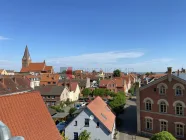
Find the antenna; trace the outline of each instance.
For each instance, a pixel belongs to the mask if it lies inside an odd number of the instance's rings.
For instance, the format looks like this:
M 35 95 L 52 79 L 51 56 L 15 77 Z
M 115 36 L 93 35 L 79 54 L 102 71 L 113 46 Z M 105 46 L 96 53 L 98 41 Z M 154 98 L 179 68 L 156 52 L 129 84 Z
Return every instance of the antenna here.
M 94 116 L 92 115 L 90 115 L 89 119 L 92 120 L 94 119 Z

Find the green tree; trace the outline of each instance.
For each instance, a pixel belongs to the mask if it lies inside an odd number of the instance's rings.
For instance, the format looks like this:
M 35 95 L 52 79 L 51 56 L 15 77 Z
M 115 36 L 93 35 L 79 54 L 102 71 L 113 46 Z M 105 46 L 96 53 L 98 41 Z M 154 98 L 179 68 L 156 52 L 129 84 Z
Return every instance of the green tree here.
M 176 138 L 170 133 L 166 131 L 161 131 L 163 132 L 160 132 L 156 134 L 153 135 L 150 140 L 176 140 Z
M 86 89 L 83 89 L 82 93 L 84 97 L 86 97 L 90 95 L 91 94 L 91 90 L 88 88 L 84 88 Z
M 151 74 L 148 72 L 147 71 L 145 75 L 148 76 Z
M 125 93 L 123 92 L 118 92 L 115 97 L 114 97 L 112 101 L 109 102 L 109 105 L 116 114 L 120 113 L 123 109 L 125 104 L 126 104 L 126 100 Z
M 70 108 L 69 113 L 71 115 L 78 109 L 75 108 Z
M 90 134 L 91 133 L 86 131 L 88 130 L 85 130 L 81 132 L 79 136 L 78 140 L 90 140 L 91 139 Z
M 64 108 L 65 104 L 65 102 L 63 101 L 61 101 L 60 104 L 61 109 Z
M 105 95 L 106 94 L 106 90 L 101 88 L 97 89 L 96 88 L 93 92 L 93 95 L 96 96 L 101 96 L 101 97 Z
M 67 106 L 71 104 L 70 99 L 68 97 L 66 101 L 65 102 L 65 103 Z
M 121 73 L 122 72 L 118 69 L 117 69 L 113 71 L 113 76 L 116 77 L 120 77 Z

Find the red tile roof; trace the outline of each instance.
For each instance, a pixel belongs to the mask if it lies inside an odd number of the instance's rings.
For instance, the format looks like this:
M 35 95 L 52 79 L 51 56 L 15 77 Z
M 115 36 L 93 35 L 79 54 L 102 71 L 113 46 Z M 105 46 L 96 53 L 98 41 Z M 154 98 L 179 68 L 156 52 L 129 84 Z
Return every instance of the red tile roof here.
M 89 103 L 87 107 L 96 117 L 97 119 L 98 117 L 99 121 L 101 121 L 104 126 L 111 132 L 112 132 L 115 121 L 115 116 L 104 101 L 103 101 L 101 97 L 97 96 L 91 103 Z
M 13 76 L 5 75 L 1 77 L 0 80 L 0 95 L 1 95 L 17 92 L 22 92 L 30 90 L 32 90 L 32 88 L 30 86 L 30 81 L 26 78 L 25 78 L 20 75 L 19 76 L 15 75 Z
M 70 90 L 72 91 L 76 91 L 76 90 L 78 83 L 76 82 L 70 82 Z
M 22 67 L 22 68 L 20 72 L 35 72 L 48 71 L 53 69 L 53 67 L 51 66 L 47 66 L 46 67 L 45 62 L 40 62 L 42 63 L 30 63 L 28 67 Z
M 123 87 L 123 81 L 121 77 L 116 77 L 118 78 L 114 77 L 116 78 L 110 79 L 100 80 L 99 86 L 101 87 L 105 87 L 110 83 L 115 83 L 116 85 L 116 87 Z
M 51 66 L 45 66 L 44 71 L 49 71 L 53 69 L 53 67 Z
M 0 97 L 0 120 L 2 120 L 2 122 L 8 126 L 12 134 L 12 136 L 22 136 L 27 140 L 60 140 L 62 139 L 49 113 L 47 108 L 44 103 L 42 98 L 39 93 L 40 92 L 31 92 L 29 93 L 15 94 L 3 96 Z

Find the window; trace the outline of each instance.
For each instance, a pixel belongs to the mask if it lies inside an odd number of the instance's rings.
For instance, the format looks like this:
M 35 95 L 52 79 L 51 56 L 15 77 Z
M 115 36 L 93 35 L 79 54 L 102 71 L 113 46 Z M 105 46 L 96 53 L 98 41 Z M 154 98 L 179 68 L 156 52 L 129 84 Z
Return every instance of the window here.
M 85 127 L 89 127 L 89 119 L 85 119 Z
M 150 111 L 152 109 L 152 105 L 150 100 L 147 100 L 145 104 L 145 107 L 147 111 Z
M 97 128 L 99 128 L 99 122 L 97 122 Z
M 182 88 L 179 86 L 177 86 L 176 89 L 176 96 L 181 96 L 182 94 Z
M 75 125 L 73 126 L 77 126 L 77 121 L 75 121 Z
M 56 98 L 54 97 L 56 96 L 51 96 L 52 99 Z
M 162 113 L 166 113 L 167 111 L 167 107 L 166 103 L 162 101 L 160 104 L 160 112 Z
M 48 82 L 48 84 L 51 84 L 51 82 Z
M 53 84 L 56 84 L 56 82 L 53 82 Z
M 76 132 L 74 132 L 74 140 L 78 140 L 78 133 Z
M 146 129 L 148 130 L 152 130 L 153 126 L 152 125 L 152 119 L 148 118 L 146 118 Z
M 50 99 L 50 96 L 47 96 L 48 99 Z
M 50 102 L 46 102 L 47 106 L 50 106 Z
M 176 128 L 175 132 L 176 130 L 176 136 L 180 137 L 184 137 L 184 125 L 182 124 L 176 124 L 175 130 Z
M 176 115 L 181 115 L 182 117 L 183 113 L 183 107 L 181 103 L 177 103 L 176 106 L 176 110 L 175 108 L 176 112 Z
M 55 102 L 51 102 L 51 106 L 54 106 L 55 104 Z
M 165 94 L 166 90 L 164 86 L 162 85 L 160 88 L 160 94 L 163 95 Z
M 114 83 L 113 86 L 114 87 L 115 87 Z
M 168 123 L 165 121 L 160 121 L 160 131 L 168 131 Z

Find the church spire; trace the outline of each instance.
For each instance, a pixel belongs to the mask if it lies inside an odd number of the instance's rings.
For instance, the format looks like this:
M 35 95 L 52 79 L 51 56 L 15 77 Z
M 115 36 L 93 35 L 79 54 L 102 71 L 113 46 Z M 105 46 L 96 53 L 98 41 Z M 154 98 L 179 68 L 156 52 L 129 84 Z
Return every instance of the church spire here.
M 22 67 L 28 67 L 31 62 L 31 59 L 27 45 L 26 46 L 25 50 L 22 60 Z
M 30 56 L 29 51 L 27 45 L 26 46 L 24 54 L 23 59 L 28 60 L 30 59 Z

